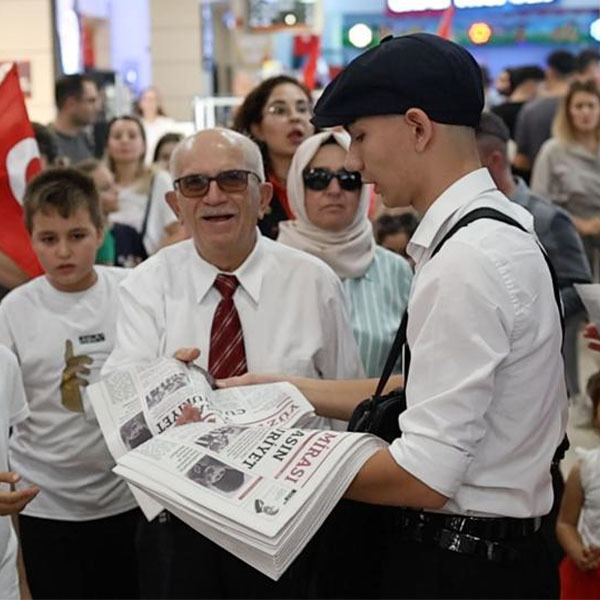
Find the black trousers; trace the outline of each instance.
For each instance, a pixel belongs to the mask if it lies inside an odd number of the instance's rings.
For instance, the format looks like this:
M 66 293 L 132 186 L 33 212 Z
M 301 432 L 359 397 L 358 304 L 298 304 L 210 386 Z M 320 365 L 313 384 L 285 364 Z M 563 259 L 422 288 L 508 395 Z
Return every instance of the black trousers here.
M 139 598 L 134 540 L 139 511 L 135 509 L 115 516 L 89 521 L 61 521 L 19 515 L 20 539 L 29 586 L 34 599 L 120 599 Z
M 401 532 L 393 523 L 395 509 L 342 500 L 335 508 L 309 546 L 315 557 L 312 563 L 320 566 L 311 573 L 310 596 L 316 598 L 559 598 L 558 569 L 547 540 L 541 531 L 528 537 L 505 542 L 519 554 L 516 561 L 502 564 L 436 547 L 432 544 L 401 540 Z
M 270 579 L 209 540 L 171 514 L 163 513 L 151 522 L 140 516 L 136 540 L 139 559 L 139 573 L 141 596 L 149 599 L 276 598 L 305 598 L 308 582 L 308 566 L 301 556 L 290 567 L 277 582 Z
M 511 541 L 509 545 L 518 551 L 520 558 L 514 562 L 503 564 L 438 548 L 425 543 L 411 542 L 395 542 L 390 535 L 384 561 L 381 598 L 442 598 L 553 599 L 559 597 L 559 585 L 558 570 L 542 533 L 538 532 L 530 537 Z

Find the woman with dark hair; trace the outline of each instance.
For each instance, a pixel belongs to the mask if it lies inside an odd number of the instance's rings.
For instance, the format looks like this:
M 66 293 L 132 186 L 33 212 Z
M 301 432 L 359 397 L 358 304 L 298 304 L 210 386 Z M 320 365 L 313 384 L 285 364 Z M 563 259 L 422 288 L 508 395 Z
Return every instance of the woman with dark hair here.
M 171 133 L 173 132 L 164 134 L 158 141 L 153 156 L 152 163 L 161 168 L 168 171 L 169 165 L 170 157 L 176 145 L 183 139 L 183 135 L 179 133 Z
M 259 228 L 264 235 L 274 239 L 278 236 L 278 222 L 294 218 L 287 201 L 286 180 L 291 161 L 298 146 L 315 131 L 310 121 L 312 114 L 312 101 L 309 90 L 292 77 L 281 75 L 264 81 L 251 91 L 237 111 L 233 125 L 233 129 L 251 137 L 260 147 L 265 166 L 266 177 L 273 185 L 274 193 L 268 212 L 259 223 Z
M 119 209 L 109 215 L 110 221 L 131 226 L 139 232 L 143 239 L 144 245 L 149 254 L 156 252 L 159 248 L 181 238 L 181 229 L 175 215 L 168 206 L 165 200 L 165 194 L 173 189 L 171 178 L 167 172 L 160 170 L 155 172 L 144 164 L 146 145 L 145 133 L 141 122 L 135 116 L 125 115 L 111 119 L 108 125 L 108 133 L 105 151 L 105 159 L 109 169 L 113 173 L 119 192 Z
M 553 123 L 553 137 L 544 143 L 534 164 L 531 182 L 532 191 L 562 206 L 571 213 L 575 225 L 583 239 L 596 281 L 600 278 L 600 93 L 594 81 L 573 81 L 564 100 L 560 106 Z

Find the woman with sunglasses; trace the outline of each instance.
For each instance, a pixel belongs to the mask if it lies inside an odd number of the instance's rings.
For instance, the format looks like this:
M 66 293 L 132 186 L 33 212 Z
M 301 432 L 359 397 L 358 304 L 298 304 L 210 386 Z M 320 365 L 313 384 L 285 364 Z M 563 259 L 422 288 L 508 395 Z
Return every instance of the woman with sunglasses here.
M 287 181 L 288 200 L 295 219 L 281 223 L 278 241 L 312 254 L 326 262 L 342 280 L 350 302 L 351 324 L 367 375 L 372 378 L 380 375 L 395 334 L 407 305 L 412 276 L 412 269 L 404 258 L 376 245 L 371 223 L 368 219 L 368 187 L 364 185 L 358 172 L 349 172 L 344 169 L 344 162 L 349 143 L 349 135 L 341 132 L 324 132 L 312 136 L 301 144 L 292 160 Z
M 148 254 L 152 254 L 163 246 L 180 240 L 183 236 L 181 228 L 174 214 L 165 201 L 165 194 L 173 188 L 170 175 L 166 171 L 149 169 L 144 163 L 146 144 L 144 129 L 140 121 L 134 116 L 125 115 L 111 119 L 108 125 L 108 132 L 105 150 L 105 162 L 114 176 L 119 192 L 119 210 L 110 214 L 109 219 L 111 223 L 120 223 L 134 228 L 141 235 Z
M 273 185 L 274 193 L 266 215 L 259 222 L 259 228 L 263 234 L 273 239 L 277 238 L 279 222 L 293 218 L 288 202 L 286 190 L 286 179 L 293 156 L 299 145 L 315 131 L 310 121 L 312 114 L 312 100 L 309 91 L 293 77 L 281 75 L 264 81 L 251 91 L 237 111 L 233 125 L 233 129 L 250 137 L 259 145 L 263 158 L 267 180 Z

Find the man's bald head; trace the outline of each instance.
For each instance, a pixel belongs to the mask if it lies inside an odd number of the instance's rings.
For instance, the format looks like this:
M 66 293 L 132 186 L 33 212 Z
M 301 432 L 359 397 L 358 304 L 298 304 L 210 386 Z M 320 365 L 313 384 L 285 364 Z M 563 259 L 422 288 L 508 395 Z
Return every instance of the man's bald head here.
M 170 161 L 170 169 L 176 189 L 167 193 L 166 200 L 181 222 L 185 230 L 190 233 L 200 256 L 223 271 L 233 271 L 239 267 L 254 248 L 257 238 L 257 221 L 265 215 L 272 195 L 272 185 L 264 181 L 264 170 L 260 151 L 256 144 L 241 134 L 224 128 L 216 128 L 201 131 L 185 139 L 175 148 Z
M 239 168 L 246 169 L 256 173 L 264 182 L 264 167 L 260 150 L 256 144 L 247 137 L 237 132 L 224 128 L 214 128 L 200 131 L 182 140 L 175 148 L 171 156 L 169 166 L 171 176 L 175 179 L 183 175 L 182 170 L 188 156 L 195 153 L 200 148 L 210 147 L 216 153 L 225 153 L 233 156 L 238 155 L 240 160 Z

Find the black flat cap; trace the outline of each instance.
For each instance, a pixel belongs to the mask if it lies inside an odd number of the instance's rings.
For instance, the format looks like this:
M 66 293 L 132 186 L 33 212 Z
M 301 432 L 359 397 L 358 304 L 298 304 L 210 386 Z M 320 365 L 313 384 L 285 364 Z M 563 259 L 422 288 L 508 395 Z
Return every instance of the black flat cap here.
M 319 127 L 346 125 L 362 117 L 391 114 L 403 114 L 408 108 L 420 108 L 434 121 L 440 123 L 476 127 L 484 104 L 483 85 L 480 67 L 470 53 L 459 45 L 432 34 L 418 33 L 383 40 L 380 44 L 356 58 L 329 84 L 317 102 L 312 122 Z

